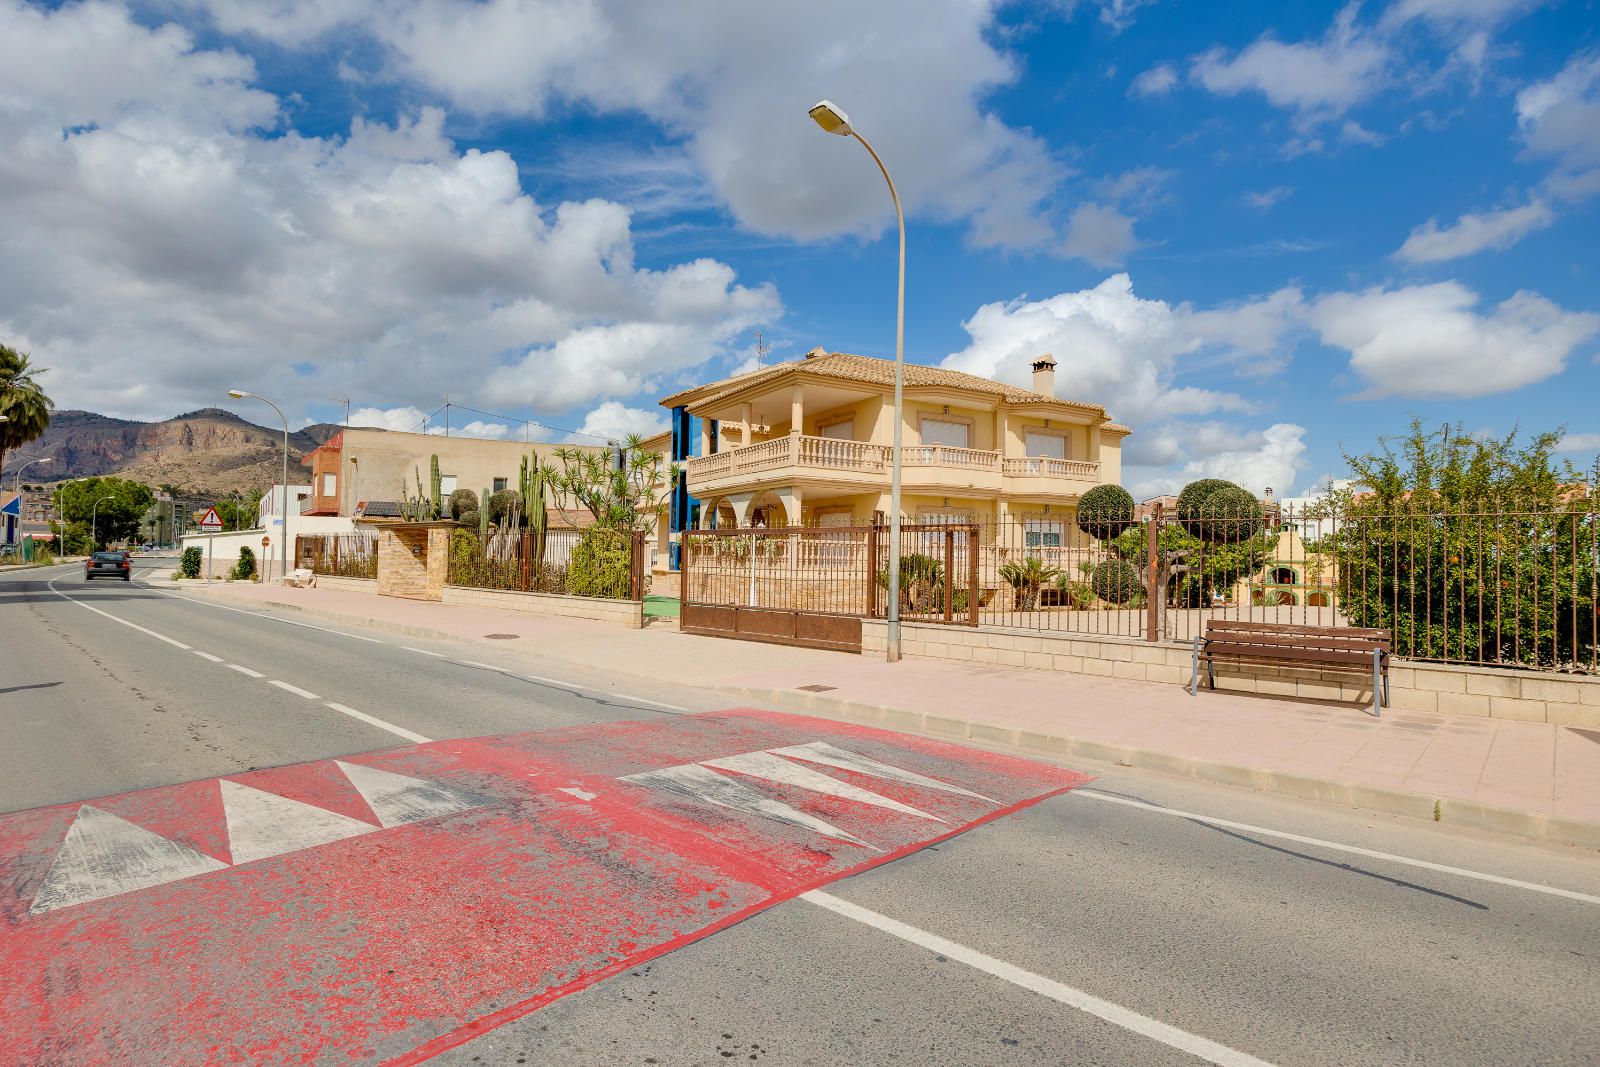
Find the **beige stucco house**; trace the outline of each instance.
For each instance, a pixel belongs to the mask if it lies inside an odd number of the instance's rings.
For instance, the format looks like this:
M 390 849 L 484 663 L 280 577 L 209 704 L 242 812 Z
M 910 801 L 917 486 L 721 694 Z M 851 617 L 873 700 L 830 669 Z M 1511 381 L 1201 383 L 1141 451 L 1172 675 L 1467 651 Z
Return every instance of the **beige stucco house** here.
M 817 349 L 796 360 L 679 392 L 661 400 L 663 406 L 694 417 L 699 433 L 679 462 L 686 475 L 688 495 L 699 502 L 699 526 L 861 526 L 890 511 L 894 361 Z M 908 363 L 904 369 L 902 513 L 911 520 L 932 522 L 1013 520 L 1026 526 L 1032 544 L 1066 547 L 1080 537 L 1072 523 L 1076 501 L 1088 488 L 1121 479 L 1121 443 L 1132 431 L 1113 422 L 1102 405 L 1056 397 L 1053 360 L 1047 355 L 1034 361 L 1031 390 L 955 371 Z

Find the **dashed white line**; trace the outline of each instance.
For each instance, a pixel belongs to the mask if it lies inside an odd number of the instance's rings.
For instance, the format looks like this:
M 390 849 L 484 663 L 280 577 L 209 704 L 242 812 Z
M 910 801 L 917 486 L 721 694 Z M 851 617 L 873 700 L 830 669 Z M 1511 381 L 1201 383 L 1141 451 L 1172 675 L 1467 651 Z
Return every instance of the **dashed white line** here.
M 232 611 L 257 618 L 282 624 L 331 634 L 369 643 L 389 644 L 383 640 L 302 622 L 282 618 L 268 614 L 261 610 L 249 610 L 173 593 L 158 589 L 151 589 L 160 595 L 222 610 Z
M 247 667 L 232 663 L 227 664 L 228 668 L 257 679 L 264 678 L 264 674 Z
M 1077 989 L 865 908 L 827 893 L 813 890 L 800 895 L 803 900 L 1033 992 L 1220 1067 L 1271 1067 L 1268 1061 L 1177 1028 Z
M 420 744 L 428 742 L 432 739 L 336 702 L 326 702 L 325 706 L 373 726 L 385 730 L 405 739 Z
M 194 654 L 213 663 L 219 663 L 224 662 L 223 658 L 200 650 L 190 649 Z
M 314 700 L 321 699 L 318 695 L 284 681 L 275 679 L 269 681 L 269 684 L 307 699 Z
M 436 658 L 447 658 L 445 654 L 424 649 L 416 648 L 408 646 L 400 646 L 402 650 L 420 654 Z
M 1118 804 L 1217 826 L 1243 831 L 1418 868 L 1600 905 L 1600 896 L 1539 884 L 1339 843 L 1167 807 L 1117 796 L 1090 789 L 1072 790 L 1069 795 Z

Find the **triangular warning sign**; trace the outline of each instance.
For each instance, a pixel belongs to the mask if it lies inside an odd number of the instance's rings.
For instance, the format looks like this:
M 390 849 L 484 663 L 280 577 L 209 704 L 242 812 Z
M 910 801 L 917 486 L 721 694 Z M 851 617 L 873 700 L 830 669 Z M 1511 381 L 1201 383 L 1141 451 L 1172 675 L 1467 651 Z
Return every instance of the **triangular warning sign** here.
M 385 828 L 450 814 L 484 806 L 484 802 L 439 784 L 359 764 L 336 761 Z
M 223 863 L 109 813 L 86 805 L 81 807 L 29 911 L 36 914 L 226 868 Z
M 220 783 L 227 822 L 231 855 L 236 865 L 376 831 L 378 827 L 323 809 L 224 779 Z
M 223 528 L 223 523 L 214 506 L 210 507 L 200 519 L 198 524 L 201 529 L 208 532 L 219 531 Z

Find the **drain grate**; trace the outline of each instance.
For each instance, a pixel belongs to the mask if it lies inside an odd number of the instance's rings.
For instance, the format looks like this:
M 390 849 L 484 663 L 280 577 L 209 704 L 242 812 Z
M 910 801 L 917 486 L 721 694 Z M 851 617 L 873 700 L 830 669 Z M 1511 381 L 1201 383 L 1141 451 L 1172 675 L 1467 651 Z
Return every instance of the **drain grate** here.
M 836 687 L 818 684 L 811 684 L 797 687 L 798 691 L 803 691 L 817 693 L 836 690 Z
M 505 640 L 518 639 L 521 635 L 511 634 L 496 633 L 485 635 L 485 639 Z

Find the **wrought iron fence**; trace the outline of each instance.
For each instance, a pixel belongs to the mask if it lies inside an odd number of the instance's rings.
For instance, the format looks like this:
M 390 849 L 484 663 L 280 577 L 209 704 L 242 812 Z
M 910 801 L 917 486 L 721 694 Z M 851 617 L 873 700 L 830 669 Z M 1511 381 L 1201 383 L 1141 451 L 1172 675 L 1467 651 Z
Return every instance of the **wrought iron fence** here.
M 305 535 L 297 537 L 295 558 L 298 566 L 311 569 L 315 574 L 353 578 L 376 579 L 378 565 L 377 536 L 371 533 L 360 532 L 349 534 Z
M 1591 497 L 1553 510 L 1447 511 L 1267 507 L 1253 518 L 1176 517 L 1156 509 L 1108 539 L 1091 538 L 1067 515 L 939 523 L 905 520 L 900 529 L 900 615 L 904 620 L 1189 642 L 1212 619 L 1391 628 L 1396 656 L 1415 660 L 1600 673 L 1600 509 Z M 882 617 L 887 614 L 888 528 L 882 525 L 700 531 L 687 535 L 686 602 Z
M 640 599 L 648 589 L 649 576 L 645 566 L 640 535 L 629 530 L 556 528 L 545 531 L 542 545 L 527 529 L 495 532 L 485 541 L 465 529 L 452 532 L 447 569 L 447 584 L 507 591 L 549 593 L 619 599 Z

